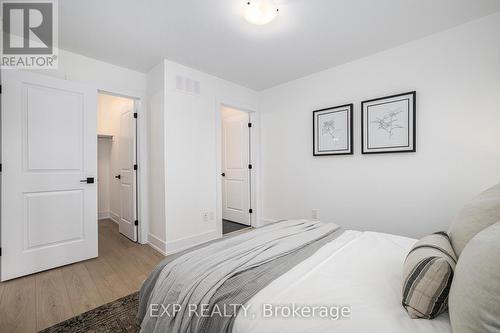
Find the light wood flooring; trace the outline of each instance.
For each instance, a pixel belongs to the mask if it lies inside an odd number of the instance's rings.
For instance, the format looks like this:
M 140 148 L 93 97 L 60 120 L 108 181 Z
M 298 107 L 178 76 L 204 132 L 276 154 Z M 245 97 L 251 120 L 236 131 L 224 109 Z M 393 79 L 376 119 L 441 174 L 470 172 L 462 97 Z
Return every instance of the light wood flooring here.
M 99 257 L 89 260 L 1 283 L 0 284 L 0 333 L 21 332 L 36 332 L 96 307 L 137 291 L 150 272 L 164 257 L 147 245 L 141 245 L 130 241 L 119 233 L 116 224 L 110 220 L 99 221 Z

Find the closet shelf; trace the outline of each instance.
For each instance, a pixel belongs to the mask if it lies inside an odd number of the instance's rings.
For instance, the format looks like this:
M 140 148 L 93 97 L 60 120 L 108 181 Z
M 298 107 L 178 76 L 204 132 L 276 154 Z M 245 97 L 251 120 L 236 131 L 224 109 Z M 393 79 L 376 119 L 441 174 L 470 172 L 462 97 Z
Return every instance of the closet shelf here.
M 98 139 L 104 139 L 113 140 L 113 135 L 99 134 L 98 135 Z

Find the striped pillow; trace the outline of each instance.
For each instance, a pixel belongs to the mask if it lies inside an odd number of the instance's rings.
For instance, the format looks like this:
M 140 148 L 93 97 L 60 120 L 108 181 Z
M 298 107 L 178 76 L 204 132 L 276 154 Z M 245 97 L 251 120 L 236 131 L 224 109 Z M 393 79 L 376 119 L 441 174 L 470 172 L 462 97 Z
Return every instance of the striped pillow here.
M 411 318 L 418 318 L 433 319 L 447 309 L 449 292 L 457 259 L 448 236 L 445 232 L 439 232 L 422 238 L 414 245 L 407 256 L 404 263 L 403 276 L 402 303 Z

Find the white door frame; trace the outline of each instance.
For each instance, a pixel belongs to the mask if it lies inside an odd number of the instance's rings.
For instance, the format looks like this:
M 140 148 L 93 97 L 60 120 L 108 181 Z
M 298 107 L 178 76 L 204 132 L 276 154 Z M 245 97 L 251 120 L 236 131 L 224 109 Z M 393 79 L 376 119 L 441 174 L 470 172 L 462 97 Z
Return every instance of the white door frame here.
M 250 223 L 252 227 L 257 227 L 261 226 L 261 215 L 260 174 L 260 116 L 258 112 L 250 106 L 235 102 L 226 100 L 217 100 L 216 103 L 216 188 L 217 195 L 216 219 L 216 226 L 219 237 L 222 237 L 222 181 L 221 177 L 222 169 L 222 107 L 224 106 L 236 109 L 244 112 L 248 112 L 250 121 L 252 123 L 250 139 L 250 155 L 252 167 L 250 181 L 250 195 L 253 213 L 250 216 Z
M 248 168 L 252 160 L 250 151 L 252 146 L 250 142 L 252 131 L 247 125 L 251 120 L 250 113 L 227 107 L 222 107 L 223 111 L 222 126 L 222 173 L 221 177 L 222 183 L 222 220 L 227 220 L 249 226 L 251 225 L 250 219 L 252 214 L 249 210 L 253 204 L 251 196 L 251 181 L 253 170 Z M 237 180 L 243 186 L 237 190 L 233 187 L 233 191 L 227 186 Z M 234 151 L 228 150 L 229 146 L 235 147 L 230 142 L 235 139 L 239 144 L 238 151 Z M 239 162 L 238 166 L 235 165 L 229 166 L 228 161 L 236 162 L 237 159 Z M 239 206 L 228 205 L 229 201 L 234 202 L 240 202 Z M 228 132 L 229 128 L 238 130 L 238 134 Z M 225 114 L 226 110 L 229 113 Z
M 134 100 L 134 112 L 138 113 L 137 123 L 136 146 L 136 157 L 138 168 L 136 176 L 137 184 L 136 188 L 137 202 L 138 230 L 137 229 L 138 242 L 142 244 L 147 244 L 148 224 L 149 219 L 148 210 L 148 176 L 147 172 L 148 168 L 148 156 L 147 117 L 145 97 L 131 92 L 112 89 L 98 89 L 98 93 L 110 95 L 119 97 L 123 97 Z

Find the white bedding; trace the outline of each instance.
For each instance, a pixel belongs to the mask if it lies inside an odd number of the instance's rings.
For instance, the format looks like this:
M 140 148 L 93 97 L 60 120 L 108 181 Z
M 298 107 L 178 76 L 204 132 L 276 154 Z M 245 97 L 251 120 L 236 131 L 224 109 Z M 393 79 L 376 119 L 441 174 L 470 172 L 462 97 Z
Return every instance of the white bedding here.
M 407 332 L 452 332 L 447 312 L 434 320 L 410 319 L 401 304 L 401 274 L 403 261 L 410 248 L 416 240 L 388 234 L 369 232 L 346 231 L 340 237 L 326 245 L 311 257 L 304 261 L 260 291 L 247 304 L 248 312 L 240 311 L 233 328 L 233 333 L 298 332 L 333 332 L 338 333 L 371 332 L 398 333 Z M 269 311 L 271 304 L 275 310 L 277 306 L 293 307 L 307 306 L 350 307 L 350 318 L 334 320 L 323 318 L 264 317 L 264 305 Z

